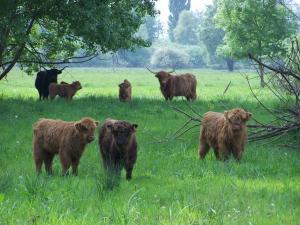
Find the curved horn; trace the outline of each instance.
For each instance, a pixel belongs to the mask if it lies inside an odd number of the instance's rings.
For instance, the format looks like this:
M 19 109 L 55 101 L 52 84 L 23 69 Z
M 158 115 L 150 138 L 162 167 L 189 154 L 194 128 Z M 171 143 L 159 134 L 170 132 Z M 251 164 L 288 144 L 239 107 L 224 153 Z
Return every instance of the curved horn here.
M 145 68 L 150 72 L 154 74 L 155 74 L 157 73 L 151 70 L 147 67 Z
M 66 66 L 64 67 L 59 71 L 62 71 L 66 68 L 70 66 Z
M 173 70 L 167 72 L 167 73 L 171 73 L 175 72 L 175 69 L 171 69 Z

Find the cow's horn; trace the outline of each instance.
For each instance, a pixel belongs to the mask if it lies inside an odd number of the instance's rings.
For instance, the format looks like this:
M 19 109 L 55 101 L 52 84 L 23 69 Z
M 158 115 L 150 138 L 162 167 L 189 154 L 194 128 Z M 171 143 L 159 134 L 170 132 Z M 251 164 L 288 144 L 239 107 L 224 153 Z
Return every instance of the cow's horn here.
M 155 74 L 157 73 L 151 70 L 147 67 L 145 68 L 150 72 L 154 74 Z
M 62 71 L 69 66 L 66 66 L 64 67 L 59 71 Z

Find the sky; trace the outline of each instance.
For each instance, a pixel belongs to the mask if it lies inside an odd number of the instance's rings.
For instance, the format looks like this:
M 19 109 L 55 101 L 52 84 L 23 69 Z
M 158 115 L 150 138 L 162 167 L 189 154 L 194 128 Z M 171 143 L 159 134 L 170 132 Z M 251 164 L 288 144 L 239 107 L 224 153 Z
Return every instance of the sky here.
M 167 29 L 167 25 L 169 13 L 168 6 L 168 0 L 158 0 L 156 4 L 156 8 L 160 11 L 160 15 L 159 16 L 161 24 L 162 22 L 163 30 L 166 31 Z M 205 9 L 206 5 L 212 4 L 212 1 L 214 0 L 191 0 L 191 10 L 194 11 L 200 11 L 204 9 Z

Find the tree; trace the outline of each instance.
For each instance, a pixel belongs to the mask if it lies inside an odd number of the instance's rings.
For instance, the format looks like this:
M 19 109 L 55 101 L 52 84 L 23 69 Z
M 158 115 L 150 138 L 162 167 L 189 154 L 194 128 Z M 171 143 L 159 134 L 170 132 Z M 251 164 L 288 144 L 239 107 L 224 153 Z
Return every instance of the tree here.
M 174 39 L 175 42 L 187 45 L 187 44 L 194 45 L 198 43 L 197 30 L 199 22 L 199 18 L 196 17 L 193 12 L 192 12 L 184 10 L 180 13 L 179 19 L 177 25 L 173 31 Z
M 4 78 L 17 63 L 29 73 L 44 65 L 52 66 L 61 63 L 68 62 L 71 58 L 93 57 L 99 51 L 105 53 L 110 51 L 114 52 L 121 48 L 132 49 L 137 46 L 149 46 L 149 43 L 134 35 L 143 22 L 143 17 L 147 15 L 153 16 L 157 13 L 154 9 L 155 0 L 121 0 L 117 1 L 111 0 L 102 1 L 82 0 L 34 0 L 30 1 L 24 0 L 1 0 L 0 19 L 0 80 Z M 75 56 L 80 51 L 84 50 L 84 55 L 77 57 Z
M 218 27 L 224 29 L 225 32 L 224 43 L 218 50 L 227 57 L 233 57 L 237 59 L 247 58 L 249 54 L 256 56 L 261 62 L 267 55 L 284 54 L 285 49 L 283 44 L 283 40 L 290 37 L 295 33 L 297 27 L 295 18 L 287 8 L 281 5 L 275 0 L 225 0 L 221 1 L 218 1 L 218 5 L 216 19 Z M 263 67 L 259 66 L 261 82 L 262 88 L 265 84 L 264 79 Z
M 169 30 L 168 28 L 169 37 L 171 41 L 174 41 L 174 37 L 173 30 L 176 26 L 179 18 L 180 12 L 184 10 L 190 10 L 191 2 L 191 0 L 169 0 L 169 12 L 170 10 L 169 20 L 168 25 L 169 23 Z
M 160 33 L 161 33 L 162 29 L 162 27 L 160 23 L 157 18 L 150 16 L 146 16 L 144 26 L 146 27 L 147 33 L 147 40 L 151 42 L 151 43 L 156 39 L 158 38 Z
M 214 19 L 215 16 L 217 11 L 217 2 L 218 1 L 214 0 L 212 5 L 207 6 L 207 7 L 202 16 L 201 17 L 201 21 L 199 29 L 199 40 L 202 41 L 208 51 L 210 63 L 214 64 L 223 63 L 224 59 L 220 57 L 217 53 L 217 48 L 223 43 L 223 39 L 225 34 L 224 30 L 220 28 L 217 28 Z M 225 57 L 226 64 L 229 71 L 233 71 L 234 67 L 234 63 L 232 59 L 229 57 Z

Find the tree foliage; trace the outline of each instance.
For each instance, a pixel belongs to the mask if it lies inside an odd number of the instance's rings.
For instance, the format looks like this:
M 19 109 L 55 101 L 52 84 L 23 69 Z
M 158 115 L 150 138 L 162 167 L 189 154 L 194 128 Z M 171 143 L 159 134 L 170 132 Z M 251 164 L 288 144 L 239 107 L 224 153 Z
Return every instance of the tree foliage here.
M 224 56 L 219 56 L 221 55 L 217 53 L 217 49 L 222 43 L 223 45 L 223 40 L 225 33 L 223 29 L 216 27 L 215 20 L 214 20 L 217 10 L 217 0 L 214 0 L 212 5 L 207 6 L 207 7 L 202 16 L 201 17 L 200 25 L 199 30 L 199 39 L 205 46 L 209 55 L 210 65 L 220 66 L 226 62 L 227 67 L 229 71 L 233 71 L 234 67 L 233 68 L 234 62 L 231 58 L 227 56 L 224 59 Z
M 180 13 L 184 10 L 190 10 L 191 2 L 191 0 L 169 0 L 169 10 L 170 12 L 169 19 L 168 23 L 169 27 L 168 31 L 170 40 L 173 41 L 174 41 L 174 37 L 173 30 L 176 26 L 179 18 Z
M 92 55 L 99 51 L 103 52 L 116 51 L 121 48 L 129 49 L 138 46 L 148 46 L 149 43 L 134 35 L 142 23 L 145 15 L 155 15 L 154 5 L 156 0 L 121 0 L 117 1 L 111 0 L 102 1 L 84 0 L 33 0 L 29 1 L 25 0 L 2 0 L 0 12 L 0 79 L 2 79 L 14 66 L 17 63 L 30 72 L 37 69 L 38 65 L 52 65 L 65 61 L 74 56 L 79 49 L 85 49 L 85 56 Z
M 178 43 L 188 45 L 188 44 L 193 45 L 197 44 L 198 42 L 197 29 L 198 29 L 199 19 L 193 12 L 185 10 L 183 10 L 180 14 L 179 19 L 177 25 L 173 31 L 174 35 L 174 41 Z
M 284 47 L 282 43 L 283 40 L 289 37 L 296 32 L 296 21 L 294 16 L 286 8 L 279 4 L 278 4 L 276 0 L 224 0 L 222 1 L 218 1 L 218 8 L 216 18 L 218 27 L 225 30 L 224 44 L 219 49 L 224 55 L 234 57 L 238 59 L 248 57 L 249 52 L 250 53 L 260 58 L 266 55 L 275 54 L 284 51 Z
M 162 27 L 160 23 L 157 18 L 149 16 L 147 16 L 145 20 L 144 26 L 146 27 L 148 36 L 146 40 L 152 42 L 159 37 L 160 34 L 162 30 Z
M 285 7 L 277 2 L 277 0 L 224 0 L 222 1 L 218 1 L 218 8 L 216 17 L 217 25 L 221 28 L 225 30 L 224 44 L 219 49 L 220 52 L 226 56 L 238 59 L 247 58 L 249 53 L 262 60 L 264 56 L 283 54 L 285 51 L 283 40 L 290 37 L 296 32 L 297 26 L 296 20 L 293 14 Z M 261 86 L 264 86 L 264 78 L 263 67 L 259 67 L 261 80 Z
M 216 63 L 219 59 L 218 55 L 217 54 L 217 47 L 221 45 L 223 42 L 223 40 L 225 33 L 223 29 L 216 27 L 214 19 L 215 16 L 217 11 L 217 5 L 216 0 L 215 0 L 212 5 L 207 6 L 206 11 L 205 9 L 204 13 L 201 18 L 201 21 L 199 29 L 199 38 L 204 44 L 205 45 L 208 52 L 211 63 Z

